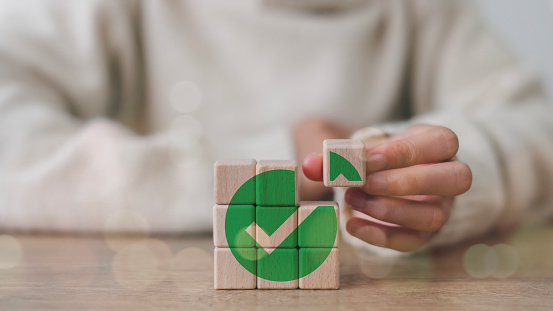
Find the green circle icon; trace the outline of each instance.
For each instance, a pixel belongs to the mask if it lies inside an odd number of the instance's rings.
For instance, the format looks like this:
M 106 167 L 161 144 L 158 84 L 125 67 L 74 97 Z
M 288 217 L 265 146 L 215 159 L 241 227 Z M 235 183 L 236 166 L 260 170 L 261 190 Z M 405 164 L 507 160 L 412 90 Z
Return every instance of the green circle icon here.
M 262 186 L 264 190 L 276 190 L 271 196 L 275 197 L 291 195 L 287 192 L 295 190 L 295 172 L 290 170 L 273 170 L 261 173 L 245 182 L 235 193 L 229 205 L 225 219 L 225 234 L 231 250 L 237 261 L 249 272 L 265 280 L 282 282 L 296 280 L 312 273 L 324 262 L 330 253 L 335 242 L 337 234 L 337 221 L 336 212 L 333 206 L 319 206 L 313 211 L 291 231 L 289 236 L 277 247 L 269 251 L 259 245 L 249 232 L 258 226 L 271 234 L 282 225 L 288 215 L 297 211 L 295 207 L 283 208 L 284 217 L 264 217 L 256 224 L 253 210 L 257 207 L 235 203 L 241 201 L 240 199 L 256 191 L 256 187 Z M 302 244 L 316 246 L 316 252 L 309 252 L 310 256 L 303 256 L 300 263 L 298 257 L 298 247 L 290 247 L 290 241 L 295 239 L 295 246 L 299 238 L 301 251 Z

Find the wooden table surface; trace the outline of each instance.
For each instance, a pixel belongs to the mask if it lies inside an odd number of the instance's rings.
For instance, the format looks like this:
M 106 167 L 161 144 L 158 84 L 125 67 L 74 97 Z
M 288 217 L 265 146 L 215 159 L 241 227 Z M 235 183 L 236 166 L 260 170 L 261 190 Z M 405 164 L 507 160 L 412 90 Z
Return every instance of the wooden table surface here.
M 187 237 L 122 238 L 14 235 L 0 235 L 0 310 L 163 310 L 167 309 L 190 310 L 222 309 L 227 310 L 257 309 L 262 310 L 303 309 L 309 310 L 374 309 L 469 310 L 478 309 L 497 310 L 518 309 L 522 310 L 553 309 L 553 225 L 529 225 L 507 234 L 495 234 L 448 249 L 401 258 L 383 258 L 357 251 L 343 243 L 341 249 L 341 290 L 213 290 L 213 249 L 211 236 Z M 489 246 L 472 246 L 477 243 L 485 243 Z

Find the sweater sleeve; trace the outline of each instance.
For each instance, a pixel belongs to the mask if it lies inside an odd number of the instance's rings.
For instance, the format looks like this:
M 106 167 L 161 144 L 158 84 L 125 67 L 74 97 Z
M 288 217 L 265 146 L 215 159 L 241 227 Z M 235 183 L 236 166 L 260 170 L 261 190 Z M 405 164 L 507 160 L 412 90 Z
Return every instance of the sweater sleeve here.
M 472 4 L 466 1 L 420 0 L 413 7 L 414 23 L 412 61 L 409 86 L 410 108 L 414 115 L 409 121 L 375 126 L 389 134 L 394 134 L 415 123 L 423 123 L 446 126 L 458 135 L 460 143 L 458 158 L 469 165 L 473 173 L 473 185 L 469 191 L 455 198 L 451 216 L 443 228 L 427 243 L 426 247 L 442 246 L 480 235 L 495 227 L 507 227 L 528 219 L 543 218 L 553 216 L 553 193 L 550 188 L 553 183 L 553 114 L 542 89 L 538 75 L 527 65 L 516 58 L 480 20 Z
M 103 231 L 108 221 L 108 229 L 115 231 L 186 231 L 209 230 L 211 222 L 210 210 L 198 211 L 182 208 L 188 180 L 168 158 L 166 135 L 143 136 L 130 130 L 139 128 L 132 120 L 138 120 L 143 110 L 141 93 L 140 50 L 135 26 L 138 4 L 132 1 L 102 1 L 98 0 L 66 1 L 45 0 L 41 1 L 1 1 L 0 6 L 0 230 L 96 232 Z M 116 216 L 129 210 L 132 220 Z M 194 180 L 204 188 L 209 181 Z M 193 212 L 190 216 L 182 213 Z

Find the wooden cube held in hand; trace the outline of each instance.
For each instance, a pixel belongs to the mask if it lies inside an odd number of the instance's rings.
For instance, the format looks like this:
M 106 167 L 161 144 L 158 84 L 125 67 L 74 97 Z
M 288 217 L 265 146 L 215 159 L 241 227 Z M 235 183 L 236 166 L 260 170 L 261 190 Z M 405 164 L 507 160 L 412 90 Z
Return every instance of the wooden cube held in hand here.
M 323 144 L 323 177 L 324 185 L 328 187 L 360 187 L 364 186 L 366 177 L 365 147 L 362 141 L 358 140 L 344 139 L 338 139 L 334 140 L 325 140 Z

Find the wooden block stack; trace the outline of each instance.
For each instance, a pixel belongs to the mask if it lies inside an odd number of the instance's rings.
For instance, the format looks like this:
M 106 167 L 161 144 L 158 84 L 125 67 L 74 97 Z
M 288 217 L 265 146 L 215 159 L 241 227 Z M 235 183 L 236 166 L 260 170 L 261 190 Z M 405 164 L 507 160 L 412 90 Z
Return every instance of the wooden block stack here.
M 298 221 L 303 225 L 299 227 L 298 238 L 300 270 L 299 273 L 306 276 L 299 279 L 299 287 L 302 289 L 339 289 L 339 218 L 340 212 L 337 202 L 310 202 L 302 201 L 298 213 Z M 302 267 L 305 267 L 309 261 L 317 260 L 322 256 L 324 262 L 319 268 L 307 275 L 303 272 Z M 319 217 L 323 215 L 330 215 L 335 214 L 335 218 Z M 314 216 L 319 216 L 316 222 Z M 320 226 L 326 229 L 320 231 Z
M 258 275 L 266 274 L 265 270 L 274 269 L 274 265 L 281 265 L 285 267 L 290 267 L 297 275 L 298 271 L 297 230 L 298 223 L 297 212 L 299 201 L 299 193 L 298 166 L 295 161 L 259 161 L 257 167 L 256 190 L 256 221 L 257 227 L 256 236 L 259 247 L 257 251 L 258 258 L 265 256 L 272 256 L 274 260 L 258 262 Z M 273 281 L 264 279 L 258 276 L 257 289 L 294 289 L 298 287 L 298 279 L 287 281 Z M 281 170 L 293 172 L 292 178 L 263 174 L 274 170 Z
M 214 193 L 215 205 L 213 209 L 214 227 L 213 231 L 215 248 L 214 257 L 215 272 L 214 285 L 215 289 L 255 289 L 257 283 L 256 276 L 244 268 L 235 258 L 229 247 L 242 248 L 240 252 L 247 253 L 252 257 L 256 256 L 255 241 L 255 232 L 253 232 L 253 239 L 246 241 L 241 240 L 237 245 L 237 241 L 227 241 L 225 230 L 225 219 L 227 212 L 231 209 L 240 214 L 246 221 L 251 223 L 255 221 L 255 187 L 250 193 L 234 198 L 234 195 L 241 186 L 256 175 L 256 166 L 257 162 L 254 160 L 238 160 L 234 161 L 217 161 L 214 166 Z M 232 200 L 233 205 L 230 205 Z
M 298 164 L 294 161 L 265 161 L 244 160 L 240 161 L 218 161 L 215 165 L 215 192 L 214 227 L 215 261 L 214 286 L 217 289 L 304 289 L 337 289 L 339 285 L 339 260 L 338 245 L 339 211 L 337 202 L 299 202 L 298 179 Z M 243 231 L 253 238 L 236 241 L 227 241 L 225 230 L 226 213 L 230 210 L 239 217 L 241 224 L 247 224 Z M 255 259 L 256 267 L 243 267 L 232 254 L 237 249 Z M 236 197 L 234 193 L 250 180 L 255 180 L 255 187 L 250 187 L 252 193 L 240 193 L 240 197 Z M 296 275 L 294 280 L 277 281 L 280 266 L 289 274 Z M 321 264 L 312 269 L 314 261 Z M 276 171 L 283 174 L 269 174 Z

